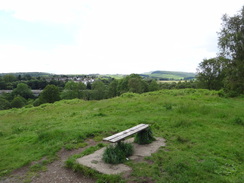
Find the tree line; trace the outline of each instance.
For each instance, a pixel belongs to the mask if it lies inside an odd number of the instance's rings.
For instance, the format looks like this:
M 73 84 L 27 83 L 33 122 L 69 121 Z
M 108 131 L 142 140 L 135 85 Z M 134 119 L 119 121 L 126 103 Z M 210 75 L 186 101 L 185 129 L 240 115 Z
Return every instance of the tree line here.
M 65 83 L 64 81 L 54 80 L 56 79 L 52 78 L 48 80 L 47 79 L 46 77 L 40 76 L 34 77 L 28 74 L 20 75 L 9 74 L 5 74 L 5 75 L 0 76 L 0 89 L 3 90 L 12 90 L 17 87 L 17 86 L 19 83 L 23 83 L 27 84 L 30 88 L 34 90 L 37 89 L 44 89 L 48 84 L 52 84 L 60 87 L 64 87 Z
M 218 40 L 219 52 L 217 57 L 208 59 L 204 59 L 198 66 L 197 81 L 198 87 L 213 90 L 223 90 L 223 95 L 232 97 L 244 94 L 244 5 L 241 10 L 235 15 L 231 17 L 226 14 L 222 17 L 222 27 L 218 35 L 219 35 Z
M 192 88 L 196 88 L 196 85 L 194 81 L 190 81 L 166 83 L 161 83 L 156 80 L 152 79 L 143 79 L 140 75 L 136 74 L 132 74 L 120 79 L 109 78 L 107 79 L 96 79 L 94 82 L 85 84 L 81 82 L 68 81 L 61 84 L 59 83 L 51 83 L 47 84 L 38 97 L 34 96 L 31 90 L 32 88 L 25 82 L 21 82 L 17 84 L 16 88 L 13 89 L 11 93 L 5 93 L 0 96 L 0 110 L 12 108 L 19 108 L 25 106 L 30 107 L 34 106 L 38 106 L 45 103 L 52 103 L 64 99 L 72 99 L 76 98 L 86 100 L 97 100 L 106 99 L 118 96 L 126 92 L 141 93 L 159 90 L 162 89 L 171 89 Z

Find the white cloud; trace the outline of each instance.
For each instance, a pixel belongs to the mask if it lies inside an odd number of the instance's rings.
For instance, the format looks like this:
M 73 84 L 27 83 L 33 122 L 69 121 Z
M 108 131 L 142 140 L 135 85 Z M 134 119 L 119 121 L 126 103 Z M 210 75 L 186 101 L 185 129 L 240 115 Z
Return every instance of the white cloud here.
M 83 15 L 84 17 L 89 9 L 89 7 L 85 5 L 87 1 L 71 0 L 67 1 L 53 0 L 20 0 L 22 1 L 16 0 L 7 0 L 9 1 L 0 2 L 0 10 L 3 10 L 11 12 L 15 18 L 16 18 L 28 21 L 38 21 L 50 23 L 74 23 L 78 21 Z
M 64 1 L 48 0 L 37 1 L 31 0 L 9 0 L 4 2 L 0 2 L 0 10 L 12 12 L 13 16 L 26 21 L 35 22 L 37 21 L 49 24 L 56 24 L 75 25 L 79 27 L 79 31 L 74 31 L 76 40 L 74 44 L 66 45 L 57 45 L 55 49 L 49 50 L 36 50 L 22 46 L 12 45 L 0 45 L 0 59 L 6 61 L 7 65 L 1 68 L 0 73 L 11 69 L 15 71 L 25 70 L 31 71 L 35 70 L 59 73 L 121 73 L 144 72 L 152 70 L 166 70 L 195 71 L 198 64 L 205 58 L 215 57 L 217 50 L 217 36 L 216 32 L 220 29 L 221 18 L 224 13 L 233 14 L 237 12 L 244 3 L 239 0 L 230 1 L 210 0 L 201 1 L 185 0 L 186 1 L 175 0 L 166 2 L 161 0 L 125 0 L 121 1 L 111 0 L 85 0 L 87 1 L 75 0 Z

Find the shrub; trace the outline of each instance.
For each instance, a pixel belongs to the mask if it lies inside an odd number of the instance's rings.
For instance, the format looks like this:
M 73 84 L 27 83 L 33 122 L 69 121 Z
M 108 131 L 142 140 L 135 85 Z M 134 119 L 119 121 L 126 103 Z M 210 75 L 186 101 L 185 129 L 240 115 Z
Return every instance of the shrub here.
M 133 146 L 131 145 L 133 144 L 120 142 L 115 145 L 116 146 L 111 145 L 106 148 L 103 155 L 103 159 L 106 163 L 115 164 L 123 163 L 126 159 L 126 157 L 128 157 L 132 155 L 133 153 Z
M 225 89 L 220 89 L 222 90 L 219 90 L 217 94 L 218 94 L 219 97 L 226 97 L 227 95 L 225 91 L 223 90 Z
M 58 129 L 52 129 L 54 130 L 50 130 L 42 131 L 44 130 L 37 131 L 38 139 L 39 141 L 43 141 L 46 142 L 59 139 L 60 140 L 65 139 L 65 138 L 67 135 L 67 131 L 62 130 Z
M 1 97 L 0 98 L 0 110 L 2 110 L 9 109 L 11 106 L 10 102 L 7 100 Z
M 61 99 L 59 93 L 59 88 L 57 86 L 53 85 L 47 85 L 43 90 L 40 95 L 41 102 L 42 101 L 44 101 L 48 103 L 54 103 L 55 101 L 59 101 Z
M 18 96 L 14 98 L 11 103 L 11 107 L 16 108 L 20 108 L 24 106 L 26 102 L 24 98 L 20 96 Z
M 242 118 L 238 117 L 235 117 L 233 121 L 234 121 L 234 124 L 236 124 L 244 126 L 244 120 L 243 122 Z
M 153 134 L 151 129 L 150 127 L 137 133 L 136 137 L 135 138 L 134 142 L 142 145 L 143 144 L 148 144 L 155 140 L 155 137 L 154 139 Z
M 12 91 L 12 95 L 15 96 L 20 96 L 26 99 L 30 98 L 34 98 L 34 96 L 31 90 L 31 89 L 27 84 L 23 83 L 19 83 L 16 88 Z
M 183 143 L 189 142 L 189 139 L 179 136 L 178 135 L 177 140 L 178 142 Z
M 124 92 L 121 96 L 121 97 L 126 98 L 132 98 L 137 96 L 140 94 L 129 92 L 125 93 Z
M 33 103 L 33 105 L 34 107 L 39 106 L 43 103 L 41 101 L 38 97 Z
M 167 110 L 172 110 L 173 106 L 171 103 L 165 103 L 164 106 L 166 109 Z

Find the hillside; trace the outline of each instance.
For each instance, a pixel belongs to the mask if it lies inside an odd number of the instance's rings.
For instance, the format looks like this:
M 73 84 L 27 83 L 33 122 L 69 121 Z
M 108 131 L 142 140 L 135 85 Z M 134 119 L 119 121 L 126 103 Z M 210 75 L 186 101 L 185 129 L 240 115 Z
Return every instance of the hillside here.
M 151 72 L 140 74 L 141 76 L 146 77 L 158 79 L 165 80 L 179 80 L 183 79 L 185 80 L 194 79 L 196 75 L 195 73 L 187 72 L 168 71 L 153 71 Z
M 140 94 L 126 93 L 121 96 L 112 99 L 96 101 L 85 101 L 76 99 L 59 101 L 53 104 L 44 104 L 38 107 L 15 109 L 0 111 L 0 176 L 8 175 L 15 169 L 28 165 L 34 161 L 40 160 L 43 162 L 38 165 L 41 171 L 45 169 L 46 164 L 54 159 L 57 152 L 63 147 L 70 150 L 86 146 L 85 139 L 93 139 L 99 142 L 104 137 L 126 129 L 141 123 L 150 124 L 155 136 L 167 139 L 166 147 L 161 149 L 151 157 L 147 157 L 145 161 L 139 162 L 129 161 L 127 164 L 132 167 L 133 171 L 132 175 L 126 179 L 143 181 L 151 180 L 159 182 L 242 182 L 243 178 L 244 162 L 244 149 L 243 145 L 244 123 L 244 98 L 220 98 L 216 92 L 205 90 L 184 89 L 186 90 L 163 90 L 155 92 Z M 37 168 L 32 166 L 30 169 Z
M 139 75 L 145 78 L 149 78 L 163 80 L 187 80 L 194 79 L 196 75 L 195 73 L 188 72 L 170 71 L 150 71 L 152 72 L 139 73 Z M 118 74 L 114 75 L 109 74 L 105 75 L 98 75 L 98 77 L 111 77 L 116 79 L 120 79 L 126 76 L 127 75 Z
M 15 72 L 13 73 L 0 73 L 0 76 L 8 75 L 12 75 L 16 76 L 16 77 L 20 75 L 20 76 L 24 76 L 27 75 L 33 77 L 49 77 L 55 75 L 55 74 L 48 73 L 44 72 Z

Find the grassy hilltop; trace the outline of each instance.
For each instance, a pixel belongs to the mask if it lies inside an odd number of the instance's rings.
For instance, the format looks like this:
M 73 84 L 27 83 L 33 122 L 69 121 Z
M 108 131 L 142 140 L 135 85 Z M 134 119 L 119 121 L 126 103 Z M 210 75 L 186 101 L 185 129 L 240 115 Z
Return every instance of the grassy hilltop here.
M 140 74 L 141 76 L 151 78 L 157 79 L 161 79 L 166 80 L 166 79 L 175 80 L 185 80 L 194 79 L 196 75 L 195 73 L 187 72 L 170 71 L 151 71 L 153 72 L 143 73 L 145 74 Z
M 150 163 L 146 161 L 140 162 L 127 162 L 133 169 L 132 177 L 137 180 L 148 180 L 149 177 L 156 182 L 239 182 L 243 182 L 244 178 L 244 148 L 243 144 L 244 138 L 244 98 L 221 98 L 214 92 L 206 90 L 185 89 L 183 90 L 163 90 L 155 92 L 140 94 L 126 93 L 119 97 L 111 99 L 96 101 L 85 101 L 76 99 L 59 101 L 53 104 L 44 104 L 38 107 L 15 109 L 0 111 L 0 175 L 2 176 L 33 161 L 38 160 L 45 156 L 47 160 L 53 159 L 58 151 L 63 147 L 69 149 L 81 147 L 85 145 L 84 140 L 88 138 L 93 138 L 98 141 L 107 136 L 141 123 L 145 123 L 150 124 L 155 136 L 165 138 L 167 145 L 147 159 Z

